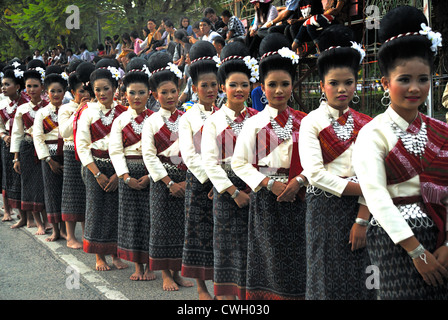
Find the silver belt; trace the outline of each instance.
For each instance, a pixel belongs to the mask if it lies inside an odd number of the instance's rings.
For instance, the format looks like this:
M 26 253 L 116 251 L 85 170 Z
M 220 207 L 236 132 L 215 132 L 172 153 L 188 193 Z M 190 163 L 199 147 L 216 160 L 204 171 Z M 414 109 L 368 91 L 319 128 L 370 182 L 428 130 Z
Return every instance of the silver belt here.
M 268 175 L 267 177 L 276 181 L 283 183 L 288 183 L 289 177 L 285 175 Z
M 424 204 L 420 202 L 415 203 L 407 204 L 400 204 L 396 206 L 408 224 L 411 228 L 411 229 L 420 227 L 429 228 L 434 226 L 434 222 L 426 213 L 424 208 L 425 208 Z M 381 227 L 381 225 L 377 222 L 373 216 L 371 220 L 371 225 Z
M 74 141 L 64 141 L 63 151 L 64 150 L 73 151 L 75 150 Z
M 53 144 L 47 144 L 48 149 L 51 156 L 53 156 L 57 155 L 57 151 L 58 145 L 57 143 Z

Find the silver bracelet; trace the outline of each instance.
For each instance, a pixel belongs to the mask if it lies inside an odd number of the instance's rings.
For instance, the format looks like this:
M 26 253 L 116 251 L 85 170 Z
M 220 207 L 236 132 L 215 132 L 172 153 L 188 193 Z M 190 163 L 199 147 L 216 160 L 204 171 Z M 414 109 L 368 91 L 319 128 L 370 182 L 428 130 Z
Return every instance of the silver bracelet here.
M 237 198 L 240 192 L 240 190 L 236 189 L 235 191 L 231 196 L 232 200 L 233 199 Z
M 444 242 L 446 243 L 443 244 L 443 246 L 448 246 L 448 240 Z
M 98 173 L 94 175 L 95 179 L 98 179 L 101 174 L 102 174 L 101 171 L 98 171 Z
M 124 182 L 127 186 L 129 182 L 130 182 L 131 178 L 130 176 L 129 176 L 128 178 L 124 180 Z
M 274 185 L 275 180 L 271 178 L 271 180 L 270 178 L 267 184 L 267 187 L 266 187 L 268 191 L 271 191 L 272 189 L 273 183 Z
M 408 252 L 408 255 L 413 259 L 418 258 L 422 259 L 427 265 L 425 250 L 425 249 L 422 244 L 420 244 L 413 250 Z
M 369 222 L 370 221 L 360 218 L 356 218 L 355 220 L 355 224 L 356 223 L 362 226 L 368 226 Z
M 302 188 L 305 184 L 304 180 L 299 176 L 295 178 L 297 179 L 295 180 L 297 180 L 299 184 L 299 188 Z
M 13 159 L 12 162 L 13 163 L 19 162 L 19 159 Z
M 48 163 L 50 162 L 51 158 L 51 156 L 49 156 L 45 158 L 45 162 Z
M 172 180 L 166 185 L 169 190 L 174 183 L 174 181 Z

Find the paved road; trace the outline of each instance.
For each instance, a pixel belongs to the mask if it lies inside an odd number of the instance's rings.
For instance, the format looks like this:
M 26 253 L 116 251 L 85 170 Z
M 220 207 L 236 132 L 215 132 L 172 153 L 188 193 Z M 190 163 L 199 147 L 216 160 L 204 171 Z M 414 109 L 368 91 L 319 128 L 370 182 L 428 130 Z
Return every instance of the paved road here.
M 42 299 L 73 300 L 197 300 L 196 284 L 191 288 L 180 287 L 179 291 L 173 292 L 165 292 L 162 288 L 161 272 L 156 272 L 157 279 L 153 281 L 132 281 L 128 279 L 134 270 L 134 264 L 129 262 L 129 268 L 122 270 L 114 269 L 104 272 L 95 271 L 95 255 L 67 248 L 65 240 L 50 242 L 45 241 L 48 235 L 35 236 L 36 228 L 25 227 L 18 229 L 9 228 L 17 221 L 17 217 L 14 213 L 12 222 L 0 222 L 0 300 L 38 300 Z M 81 239 L 81 225 L 77 224 L 77 237 Z M 213 293 L 213 284 L 209 280 L 209 290 Z M 107 262 L 111 262 L 110 256 Z M 0 216 L 4 212 L 0 211 Z

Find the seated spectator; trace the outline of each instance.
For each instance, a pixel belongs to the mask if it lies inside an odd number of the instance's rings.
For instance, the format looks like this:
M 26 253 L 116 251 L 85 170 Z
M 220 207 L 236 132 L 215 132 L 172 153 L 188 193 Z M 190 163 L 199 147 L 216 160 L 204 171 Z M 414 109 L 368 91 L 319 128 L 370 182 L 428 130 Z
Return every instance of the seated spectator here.
M 272 0 L 253 0 L 249 1 L 254 5 L 255 10 L 255 14 L 253 22 L 247 33 L 246 38 L 246 43 L 249 48 L 251 56 L 256 57 L 258 56 L 259 46 L 268 29 L 264 27 L 266 24 L 274 19 L 278 16 L 278 12 L 276 7 L 272 4 Z
M 216 49 L 218 56 L 219 58 L 222 50 L 225 45 L 225 39 L 220 36 L 214 38 L 212 43 Z
M 283 33 L 288 24 L 287 21 L 289 19 L 294 15 L 299 7 L 299 0 L 286 0 L 285 6 L 281 7 L 277 7 L 278 16 L 272 20 L 266 23 L 263 27 L 269 28 L 269 32 L 278 32 Z
M 180 20 L 180 25 L 179 29 L 183 29 L 187 32 L 188 36 L 194 36 L 192 25 L 190 23 L 190 19 L 187 17 L 182 17 Z
M 140 56 L 145 57 L 143 58 L 148 59 L 155 51 L 156 53 L 155 47 L 159 46 L 162 36 L 158 30 L 157 28 L 156 21 L 153 19 L 148 19 L 147 26 L 148 30 L 149 28 L 149 33 L 147 39 L 147 46 L 140 52 Z
M 200 22 L 198 21 L 192 25 L 193 35 L 195 36 L 190 36 L 189 41 L 190 39 L 190 44 L 194 44 L 197 41 L 201 39 L 202 39 L 203 34 L 202 33 L 199 26 Z
M 165 20 L 164 23 L 165 32 L 164 33 L 161 40 L 163 41 L 162 43 L 159 47 L 155 47 L 157 51 L 166 51 L 170 53 L 172 56 L 174 53 L 175 45 L 174 38 L 174 34 L 176 30 L 171 20 Z
M 225 38 L 226 32 L 226 25 L 222 20 L 221 18 L 217 16 L 216 12 L 213 8 L 209 7 L 204 10 L 204 17 L 208 19 L 210 22 L 212 32 L 213 31 L 215 31 L 219 34 L 224 38 Z
M 138 32 L 134 30 L 129 35 L 133 45 L 133 50 L 136 55 L 138 55 L 142 49 L 141 50 L 141 45 L 143 41 L 139 38 Z
M 203 35 L 201 39 L 202 40 L 212 42 L 215 37 L 220 36 L 220 34 L 216 32 L 211 30 L 211 21 L 206 18 L 202 18 L 200 21 L 199 26 L 201 31 Z
M 245 27 L 239 18 L 231 14 L 229 10 L 224 10 L 221 15 L 222 19 L 222 20 L 227 26 L 227 31 L 225 39 L 228 40 L 238 37 L 244 37 L 246 33 Z
M 80 55 L 80 59 L 87 62 L 91 62 L 93 57 L 92 56 L 90 52 L 88 51 L 87 47 L 88 46 L 84 43 L 80 45 L 80 49 L 81 53 Z

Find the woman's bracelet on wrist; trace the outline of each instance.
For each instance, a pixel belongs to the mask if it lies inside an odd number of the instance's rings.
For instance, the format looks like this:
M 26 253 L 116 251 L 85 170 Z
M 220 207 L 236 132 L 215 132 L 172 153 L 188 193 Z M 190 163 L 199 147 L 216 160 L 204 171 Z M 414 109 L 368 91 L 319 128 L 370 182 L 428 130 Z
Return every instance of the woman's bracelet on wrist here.
M 356 223 L 362 226 L 368 226 L 369 222 L 370 221 L 360 218 L 356 218 L 355 220 L 355 224 Z
M 95 179 L 98 179 L 101 174 L 102 174 L 101 171 L 98 171 L 98 173 L 94 175 Z
M 427 265 L 425 250 L 425 249 L 422 244 L 420 244 L 413 250 L 408 252 L 408 255 L 413 259 L 418 258 L 422 259 Z
M 232 195 L 231 196 L 232 200 L 233 199 L 237 198 L 240 192 L 240 190 L 236 189 Z

